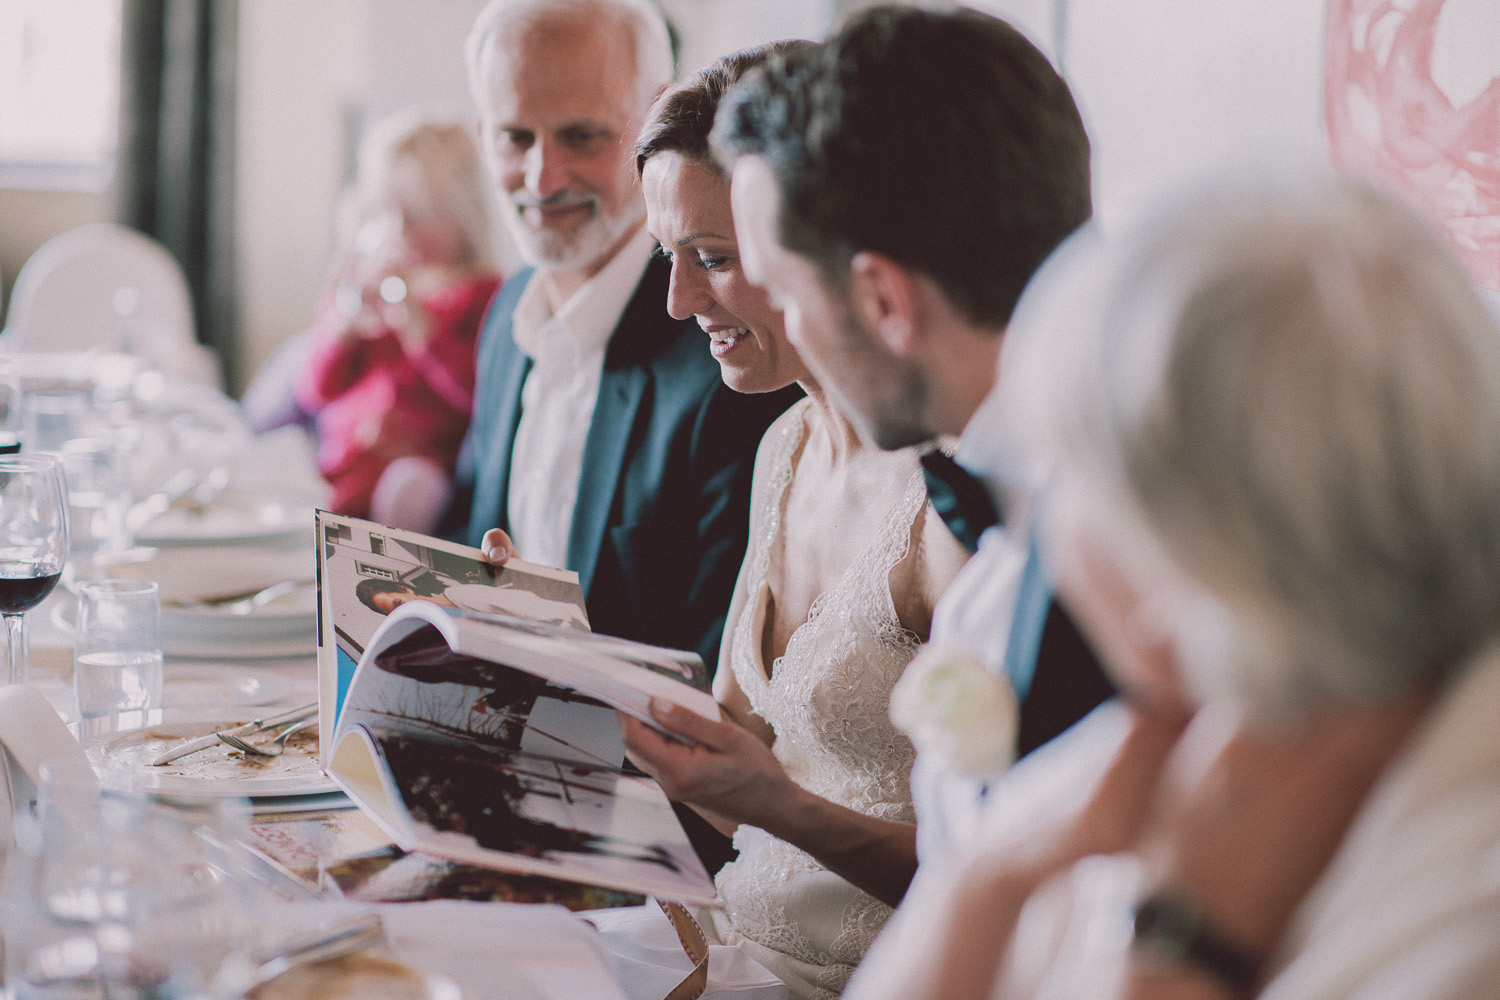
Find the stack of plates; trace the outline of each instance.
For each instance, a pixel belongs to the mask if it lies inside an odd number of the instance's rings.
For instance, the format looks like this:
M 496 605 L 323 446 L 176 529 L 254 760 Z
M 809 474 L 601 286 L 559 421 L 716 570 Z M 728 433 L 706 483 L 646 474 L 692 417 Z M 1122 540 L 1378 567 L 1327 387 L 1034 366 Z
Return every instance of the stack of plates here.
M 157 580 L 161 590 L 163 641 L 168 656 L 202 658 L 272 657 L 313 654 L 316 642 L 316 594 L 312 551 L 288 551 L 235 547 L 200 547 L 158 550 L 150 560 L 120 564 L 109 569 L 111 575 Z M 305 585 L 246 614 L 233 614 L 228 602 L 287 580 L 302 581 Z
M 137 541 L 144 545 L 166 547 L 285 541 L 308 531 L 311 520 L 310 509 L 275 500 L 258 500 L 235 495 L 226 495 L 216 499 L 204 512 L 174 508 L 150 521 L 137 534 Z

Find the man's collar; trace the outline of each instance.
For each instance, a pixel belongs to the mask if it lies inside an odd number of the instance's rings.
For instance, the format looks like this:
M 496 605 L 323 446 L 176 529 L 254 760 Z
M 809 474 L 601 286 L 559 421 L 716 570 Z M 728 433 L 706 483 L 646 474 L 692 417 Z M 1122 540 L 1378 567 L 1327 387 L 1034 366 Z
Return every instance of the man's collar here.
M 544 327 L 555 324 L 566 330 L 580 358 L 601 351 L 607 344 L 650 261 L 656 242 L 642 227 L 601 269 L 571 296 L 556 313 L 552 313 L 540 269 L 536 272 L 516 303 L 513 324 L 513 336 L 518 346 L 534 360 L 543 349 L 540 339 Z

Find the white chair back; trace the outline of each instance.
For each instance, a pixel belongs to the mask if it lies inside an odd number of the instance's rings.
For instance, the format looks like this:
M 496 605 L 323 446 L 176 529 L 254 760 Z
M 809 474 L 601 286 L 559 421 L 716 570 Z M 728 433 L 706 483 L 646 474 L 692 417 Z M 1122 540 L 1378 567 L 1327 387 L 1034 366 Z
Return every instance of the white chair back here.
M 147 358 L 166 372 L 218 386 L 222 384 L 215 352 L 197 343 L 189 290 L 179 263 L 159 242 L 137 231 L 114 223 L 102 222 L 78 226 L 54 237 L 37 249 L 19 271 L 12 291 L 10 309 L 0 347 L 21 351 L 62 352 L 100 349 L 126 352 Z

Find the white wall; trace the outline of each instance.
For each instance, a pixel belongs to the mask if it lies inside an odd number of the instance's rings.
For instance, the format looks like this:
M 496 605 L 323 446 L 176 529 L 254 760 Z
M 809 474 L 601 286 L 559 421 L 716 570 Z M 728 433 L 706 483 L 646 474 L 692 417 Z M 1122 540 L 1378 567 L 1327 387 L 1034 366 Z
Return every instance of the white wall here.
M 1323 0 L 1164 0 L 1122 2 L 1107 0 L 1069 0 L 1064 47 L 1065 66 L 1095 144 L 1097 213 L 1106 224 L 1178 188 L 1186 180 L 1210 171 L 1289 161 L 1323 162 L 1326 146 L 1322 121 L 1322 42 Z
M 346 112 L 360 89 L 368 33 L 363 0 L 259 0 L 241 5 L 236 160 L 236 248 L 244 363 L 242 382 L 279 343 L 309 323 L 332 247 L 333 207 L 344 175 Z
M 1009 0 L 975 0 L 971 5 L 1011 19 L 1059 64 L 1080 105 L 1093 146 L 1096 216 L 1108 226 L 1213 171 L 1247 169 L 1256 164 L 1323 162 L 1326 147 L 1322 115 L 1322 26 L 1325 0 Z
M 822 39 L 835 15 L 835 0 L 778 0 L 771 2 L 750 3 L 745 0 L 659 0 L 677 29 L 680 39 L 679 68 L 682 75 L 695 71 L 722 55 L 750 46 L 787 38 Z

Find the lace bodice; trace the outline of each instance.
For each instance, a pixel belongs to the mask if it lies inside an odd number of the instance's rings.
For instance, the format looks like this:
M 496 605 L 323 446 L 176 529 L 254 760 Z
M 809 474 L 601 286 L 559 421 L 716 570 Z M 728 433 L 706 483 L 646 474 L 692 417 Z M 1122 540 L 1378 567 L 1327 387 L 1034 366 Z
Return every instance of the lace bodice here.
M 767 572 L 784 545 L 782 519 L 806 432 L 806 401 L 775 426 L 762 443 L 762 475 L 755 488 L 756 528 L 747 553 L 746 598 L 733 630 L 728 664 L 752 708 L 775 729 L 774 753 L 793 781 L 826 799 L 873 817 L 913 822 L 909 780 L 915 751 L 888 719 L 889 692 L 921 644 L 919 637 L 900 624 L 890 590 L 890 571 L 906 557 L 927 496 L 916 456 L 912 455 L 912 476 L 892 486 L 890 506 L 873 540 L 834 586 L 820 595 L 768 673 L 759 654 L 766 625 Z M 742 826 L 734 839 L 741 856 L 722 870 L 716 882 L 729 913 L 727 940 L 750 940 L 792 961 L 808 990 L 756 949 L 753 956 L 787 980 L 796 996 L 835 997 L 890 913 L 890 908 L 824 869 L 806 853 L 755 828 Z

